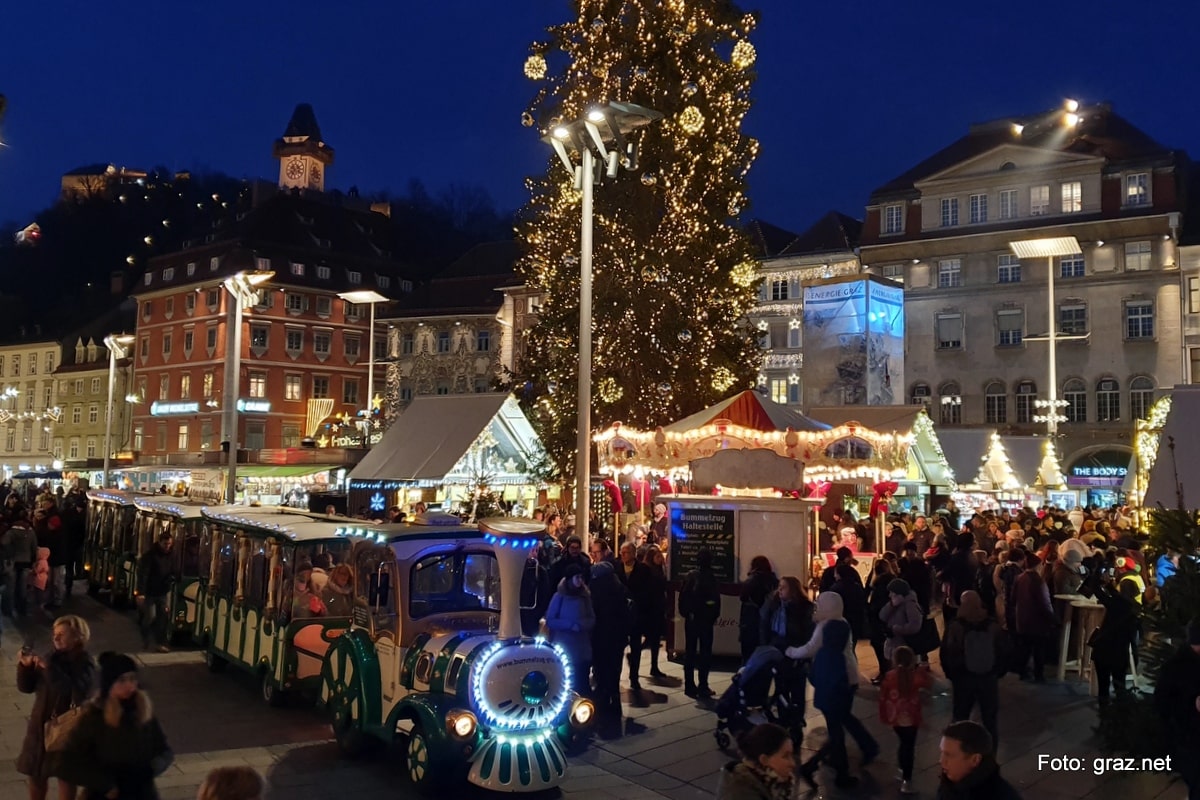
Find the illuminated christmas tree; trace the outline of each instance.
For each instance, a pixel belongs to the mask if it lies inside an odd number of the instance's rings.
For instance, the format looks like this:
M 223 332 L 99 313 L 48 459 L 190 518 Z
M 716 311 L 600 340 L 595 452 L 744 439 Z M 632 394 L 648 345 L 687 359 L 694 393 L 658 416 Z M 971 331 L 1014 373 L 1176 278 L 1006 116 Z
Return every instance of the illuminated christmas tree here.
M 533 45 L 524 74 L 543 85 L 521 121 L 544 135 L 562 122 L 577 120 L 597 103 L 633 103 L 662 113 L 664 118 L 636 132 L 636 162 L 595 188 L 592 420 L 597 429 L 616 421 L 639 426 L 663 424 L 697 411 L 737 389 L 752 387 L 761 359 L 756 333 L 743 325 L 743 316 L 756 299 L 755 263 L 751 242 L 736 221 L 747 208 L 745 179 L 759 146 L 741 131 L 742 120 L 749 109 L 755 51 L 748 39 L 757 17 L 718 0 L 577 0 L 575 20 L 548 29 L 548 38 Z M 513 383 L 532 407 L 549 455 L 564 474 L 571 474 L 576 432 L 581 195 L 561 161 L 547 150 L 547 174 L 528 180 L 531 199 L 520 215 L 516 236 L 524 248 L 517 270 L 540 297 L 539 323 L 529 334 Z

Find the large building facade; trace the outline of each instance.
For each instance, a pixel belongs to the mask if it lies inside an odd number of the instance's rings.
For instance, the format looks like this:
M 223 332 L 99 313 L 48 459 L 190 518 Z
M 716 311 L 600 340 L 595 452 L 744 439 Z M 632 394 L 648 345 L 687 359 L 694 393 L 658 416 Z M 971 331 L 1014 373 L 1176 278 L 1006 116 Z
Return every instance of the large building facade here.
M 1057 396 L 1065 402 L 1059 451 L 1069 483 L 1080 489 L 1116 489 L 1119 482 L 1093 483 L 1094 466 L 1111 464 L 1123 471 L 1132 445 L 1133 420 L 1144 416 L 1158 394 L 1186 377 L 1188 360 L 1182 339 L 1186 317 L 1178 250 L 1188 164 L 1184 155 L 1159 144 L 1102 104 L 973 126 L 967 134 L 871 194 L 860 250 L 864 269 L 905 284 L 907 401 L 928 404 L 935 420 L 946 426 L 991 426 L 1010 433 L 1040 433 L 1046 428 L 1034 418 L 1047 413 L 1035 401 L 1048 398 L 1048 343 L 1039 340 L 1053 327 L 1068 338 L 1057 344 Z M 1012 241 L 1069 236 L 1079 240 L 1081 255 L 1021 261 L 1009 247 Z M 1047 269 L 1054 269 L 1055 293 L 1051 307 Z
M 23 472 L 49 471 L 60 455 L 54 452 L 55 430 L 62 418 L 62 411 L 59 407 L 53 375 L 59 364 L 61 350 L 59 341 L 41 335 L 39 330 L 26 331 L 28 335 L 13 343 L 0 345 L 0 466 L 6 479 Z
M 127 357 L 113 361 L 111 372 L 115 379 L 112 388 L 112 416 L 111 437 L 106 436 L 109 393 L 110 353 L 105 344 L 94 337 L 77 337 L 72 347 L 64 349 L 62 362 L 54 374 L 60 417 L 53 429 L 53 452 L 61 462 L 64 473 L 86 478 L 97 486 L 101 481 L 106 437 L 111 441 L 110 465 L 127 464 L 131 457 L 131 420 L 134 406 L 126 400 L 132 388 L 132 359 Z

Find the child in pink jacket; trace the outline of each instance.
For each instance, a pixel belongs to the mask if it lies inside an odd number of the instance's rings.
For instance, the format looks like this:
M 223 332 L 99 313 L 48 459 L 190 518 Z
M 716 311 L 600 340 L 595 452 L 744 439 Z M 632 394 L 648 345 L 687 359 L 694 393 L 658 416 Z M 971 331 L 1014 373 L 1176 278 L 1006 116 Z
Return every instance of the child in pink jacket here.
M 28 588 L 30 605 L 31 609 L 39 609 L 45 604 L 47 595 L 47 588 L 49 584 L 50 568 L 48 561 L 50 550 L 44 547 L 37 547 L 35 561 L 28 574 Z

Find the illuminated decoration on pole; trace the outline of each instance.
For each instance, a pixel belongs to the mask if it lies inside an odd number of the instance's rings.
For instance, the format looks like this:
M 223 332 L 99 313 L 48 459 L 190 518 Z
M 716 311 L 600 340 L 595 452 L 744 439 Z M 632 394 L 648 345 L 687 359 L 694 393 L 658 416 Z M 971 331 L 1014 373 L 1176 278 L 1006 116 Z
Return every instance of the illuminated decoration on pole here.
M 596 192 L 594 214 L 595 299 L 591 329 L 596 346 L 591 371 L 596 388 L 610 377 L 625 391 L 601 395 L 606 417 L 644 426 L 663 419 L 679 419 L 718 401 L 726 387 L 749 385 L 762 359 L 757 339 L 740 327 L 746 311 L 756 301 L 755 252 L 747 232 L 730 215 L 731 206 L 745 209 L 746 177 L 760 148 L 742 129 L 755 72 L 732 64 L 730 55 L 757 20 L 729 2 L 628 0 L 617 14 L 603 14 L 604 26 L 593 27 L 599 6 L 583 3 L 574 19 L 553 27 L 530 50 L 548 58 L 548 75 L 527 111 L 547 135 L 566 121 L 585 119 L 598 103 L 629 103 L 660 112 L 664 119 L 633 134 L 623 149 L 610 151 L 613 163 L 597 158 L 599 175 L 618 167 Z M 570 481 L 577 449 L 580 269 L 564 263 L 564 255 L 580 252 L 580 183 L 554 159 L 544 174 L 527 180 L 530 194 L 516 231 L 523 253 L 516 266 L 528 289 L 540 296 L 540 310 L 512 384 L 519 392 L 554 465 Z M 668 384 L 669 392 L 631 390 Z M 744 278 L 735 278 L 735 265 L 746 264 Z M 677 336 L 684 328 L 692 334 L 687 342 Z M 686 84 L 697 89 L 687 97 Z

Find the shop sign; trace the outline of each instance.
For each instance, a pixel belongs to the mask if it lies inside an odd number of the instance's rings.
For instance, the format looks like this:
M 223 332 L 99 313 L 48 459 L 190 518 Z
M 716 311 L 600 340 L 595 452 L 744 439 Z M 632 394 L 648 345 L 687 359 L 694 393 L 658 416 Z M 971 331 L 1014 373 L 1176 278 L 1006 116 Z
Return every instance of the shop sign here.
M 254 398 L 239 398 L 236 403 L 236 408 L 238 412 L 247 413 L 268 413 L 271 408 L 271 404 L 269 400 Z
M 731 509 L 689 508 L 672 505 L 670 511 L 671 555 L 670 561 L 673 580 L 681 580 L 698 568 L 698 554 L 706 548 L 712 554 L 712 567 L 718 583 L 737 583 L 739 579 L 735 571 L 735 511 Z
M 1085 478 L 1125 478 L 1128 472 L 1128 468 L 1123 466 L 1109 466 L 1087 465 L 1085 466 L 1076 466 L 1071 469 L 1072 477 Z
M 156 401 L 151 404 L 150 411 L 151 415 L 156 416 L 187 414 L 194 414 L 199 412 L 199 402 L 195 401 L 176 401 L 170 402 Z

